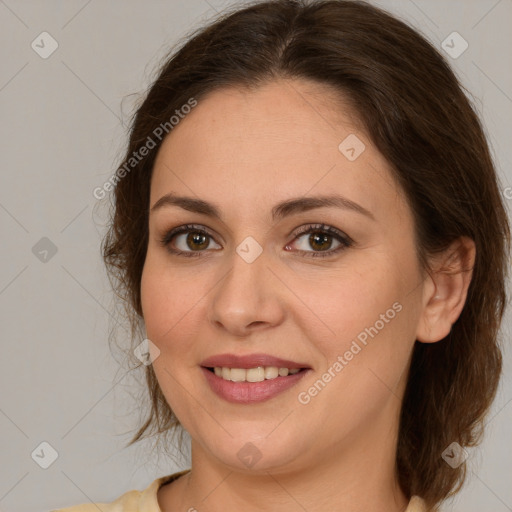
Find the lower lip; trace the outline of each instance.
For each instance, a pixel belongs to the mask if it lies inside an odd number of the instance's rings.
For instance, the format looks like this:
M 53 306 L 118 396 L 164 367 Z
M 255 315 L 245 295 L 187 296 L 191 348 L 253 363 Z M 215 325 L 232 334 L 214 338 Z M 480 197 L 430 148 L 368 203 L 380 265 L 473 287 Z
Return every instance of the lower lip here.
M 204 367 L 200 367 L 207 381 L 214 393 L 229 402 L 243 404 L 262 402 L 272 398 L 292 387 L 306 375 L 311 370 L 305 369 L 295 374 L 284 377 L 280 376 L 275 378 L 253 383 L 249 382 L 235 382 L 225 380 Z

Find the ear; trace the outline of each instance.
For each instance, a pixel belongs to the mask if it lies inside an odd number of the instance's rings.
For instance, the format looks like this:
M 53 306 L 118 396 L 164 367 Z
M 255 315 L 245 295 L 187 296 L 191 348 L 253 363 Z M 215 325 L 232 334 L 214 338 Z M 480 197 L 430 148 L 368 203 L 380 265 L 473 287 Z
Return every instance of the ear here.
M 416 339 L 421 342 L 430 343 L 440 341 L 450 333 L 452 326 L 458 318 L 465 304 L 468 289 L 472 278 L 476 252 L 474 241 L 468 237 L 460 237 L 449 246 L 443 253 L 437 254 L 430 261 L 432 270 L 427 278 L 423 291 L 423 309 L 419 321 L 416 335 Z

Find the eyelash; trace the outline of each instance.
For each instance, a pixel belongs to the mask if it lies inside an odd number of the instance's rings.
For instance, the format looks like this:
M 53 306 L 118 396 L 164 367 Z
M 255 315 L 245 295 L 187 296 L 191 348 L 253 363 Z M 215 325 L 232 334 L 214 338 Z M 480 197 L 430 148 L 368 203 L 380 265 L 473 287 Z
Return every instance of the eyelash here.
M 340 246 L 335 249 L 327 251 L 305 251 L 299 250 L 298 253 L 303 253 L 305 257 L 326 257 L 331 256 L 339 252 L 352 246 L 354 242 L 351 238 L 335 228 L 324 224 L 317 224 L 313 225 L 307 225 L 300 228 L 294 235 L 294 241 L 301 236 L 310 233 L 319 233 L 331 235 L 340 242 Z M 213 237 L 207 230 L 200 226 L 188 224 L 172 229 L 166 233 L 160 240 L 161 245 L 165 247 L 171 253 L 179 256 L 192 257 L 200 257 L 204 251 L 183 251 L 176 249 L 171 249 L 170 244 L 173 238 L 180 234 L 192 232 L 197 233 L 212 238 Z

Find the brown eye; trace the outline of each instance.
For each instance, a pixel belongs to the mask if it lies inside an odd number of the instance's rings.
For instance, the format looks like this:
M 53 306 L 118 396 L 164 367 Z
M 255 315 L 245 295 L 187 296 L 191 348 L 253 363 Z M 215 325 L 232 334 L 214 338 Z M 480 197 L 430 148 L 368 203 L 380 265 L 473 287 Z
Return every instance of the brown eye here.
M 317 225 L 311 225 L 302 227 L 295 235 L 294 241 L 304 237 L 303 247 L 297 251 L 307 257 L 325 257 L 333 255 L 353 245 L 353 240 L 342 232 L 333 227 L 321 224 Z M 195 257 L 205 255 L 208 253 L 207 249 L 211 250 L 210 242 L 215 242 L 213 237 L 207 230 L 200 226 L 190 225 L 185 225 L 173 229 L 166 233 L 160 241 L 161 245 L 165 247 L 172 254 L 189 257 L 190 256 Z M 333 242 L 337 242 L 338 245 L 333 249 L 331 249 Z M 290 249 L 292 245 L 288 244 L 286 250 Z M 219 249 L 221 248 L 218 244 L 214 249 Z
M 300 229 L 296 236 L 295 240 L 304 239 L 298 249 L 302 253 L 308 257 L 326 257 L 339 252 L 353 245 L 352 239 L 335 228 L 321 224 L 321 225 L 306 226 Z M 331 249 L 333 241 L 339 244 L 333 249 Z M 307 250 L 310 248 L 315 250 Z M 307 238 L 305 235 L 309 235 Z
M 187 256 L 199 256 L 208 249 L 213 238 L 204 228 L 192 225 L 186 225 L 170 230 L 160 241 L 161 243 L 170 253 Z
M 315 249 L 320 250 L 328 250 L 332 244 L 332 236 L 324 233 L 314 233 L 309 236 L 308 244 Z
M 190 232 L 186 237 L 185 242 L 186 246 L 192 249 L 199 250 L 206 249 L 209 244 L 209 239 L 208 241 L 209 236 L 201 233 L 195 232 Z

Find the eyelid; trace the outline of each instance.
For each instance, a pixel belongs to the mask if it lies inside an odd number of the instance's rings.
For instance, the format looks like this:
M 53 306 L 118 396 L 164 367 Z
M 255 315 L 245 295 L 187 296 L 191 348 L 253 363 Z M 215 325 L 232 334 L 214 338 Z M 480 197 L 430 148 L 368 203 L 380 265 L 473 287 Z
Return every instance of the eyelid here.
M 333 226 L 322 223 L 317 224 L 307 224 L 300 227 L 293 231 L 294 238 L 292 242 L 293 243 L 303 235 L 311 233 L 324 233 L 336 239 L 340 244 L 337 248 L 324 251 L 310 251 L 298 250 L 297 252 L 302 254 L 306 257 L 326 258 L 337 255 L 346 249 L 352 247 L 355 243 L 353 239 L 337 228 Z
M 179 235 L 190 232 L 200 233 L 211 238 L 211 239 L 215 240 L 215 236 L 210 232 L 210 230 L 201 225 L 193 224 L 184 224 L 171 229 L 167 230 L 159 240 L 162 246 L 166 247 L 170 252 L 181 253 L 190 251 L 172 250 L 168 248 L 172 239 Z
M 294 237 L 292 241 L 285 246 L 288 246 L 302 236 L 306 234 L 319 232 L 324 233 L 336 239 L 341 244 L 335 249 L 330 249 L 326 251 L 312 251 L 296 250 L 297 253 L 303 254 L 307 257 L 326 257 L 334 255 L 350 247 L 355 243 L 352 238 L 339 229 L 327 224 L 321 223 L 309 223 L 301 226 L 293 230 L 289 235 Z M 214 236 L 209 229 L 202 225 L 194 224 L 186 224 L 178 226 L 167 231 L 164 234 L 159 240 L 160 244 L 166 248 L 170 253 L 175 255 L 196 256 L 202 256 L 202 253 L 206 253 L 210 250 L 196 251 L 184 251 L 177 249 L 172 249 L 169 247 L 172 240 L 177 236 L 186 233 L 193 232 L 202 234 L 209 237 L 217 243 Z

